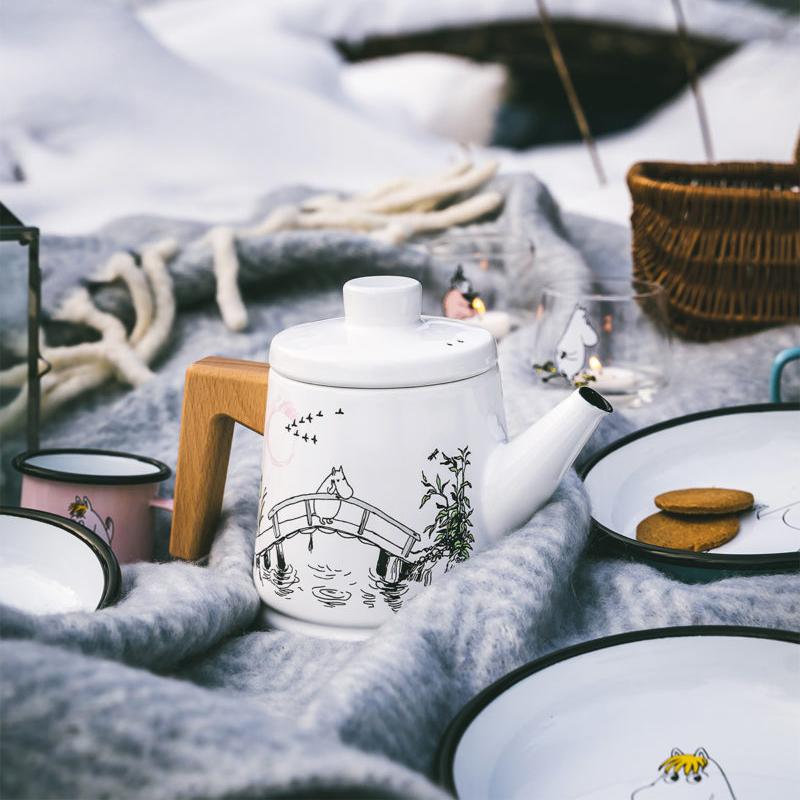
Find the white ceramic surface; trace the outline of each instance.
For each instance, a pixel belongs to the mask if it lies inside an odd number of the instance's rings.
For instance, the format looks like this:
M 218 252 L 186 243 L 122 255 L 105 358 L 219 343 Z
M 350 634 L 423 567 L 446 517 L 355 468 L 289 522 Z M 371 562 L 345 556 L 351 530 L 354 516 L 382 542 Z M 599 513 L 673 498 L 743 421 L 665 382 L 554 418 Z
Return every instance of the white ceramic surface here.
M 0 517 L 0 602 L 30 613 L 53 613 L 96 610 L 100 604 L 106 588 L 106 576 L 97 553 L 81 538 L 64 527 L 37 519 L 2 513 Z
M 269 357 L 271 368 L 297 381 L 340 387 L 375 388 L 417 387 L 461 380 L 486 372 L 496 364 L 496 348 L 493 336 L 486 330 L 442 317 L 421 317 L 421 286 L 418 281 L 400 276 L 374 276 L 347 281 L 343 289 L 345 317 L 294 326 L 279 333 L 272 340 Z
M 499 800 L 671 800 L 784 800 L 797 794 L 800 759 L 800 646 L 791 642 L 741 636 L 711 635 L 660 638 L 631 642 L 583 653 L 528 675 L 496 697 L 470 722 L 457 745 L 453 766 L 454 783 L 460 800 L 495 798 Z M 699 751 L 709 761 L 703 769 L 681 769 L 676 780 L 674 770 L 659 769 L 675 749 L 692 756 Z
M 742 515 L 740 532 L 734 539 L 710 552 L 722 555 L 752 555 L 796 552 L 800 547 L 800 410 L 766 410 L 711 416 L 664 428 L 630 442 L 606 455 L 591 468 L 584 480 L 590 498 L 593 518 L 607 529 L 634 541 L 637 522 L 658 510 L 653 501 L 655 495 L 669 490 L 693 487 L 722 487 L 750 491 L 755 497 L 756 509 Z
M 596 392 L 586 388 L 574 393 L 528 431 L 508 443 L 494 341 L 487 331 L 452 320 L 420 318 L 420 283 L 406 278 L 381 277 L 352 280 L 344 288 L 346 318 L 299 326 L 281 333 L 272 341 L 258 529 L 254 557 L 254 579 L 272 625 L 293 631 L 318 626 L 317 633 L 357 638 L 386 621 L 424 586 L 527 518 L 548 499 L 592 431 L 611 408 Z

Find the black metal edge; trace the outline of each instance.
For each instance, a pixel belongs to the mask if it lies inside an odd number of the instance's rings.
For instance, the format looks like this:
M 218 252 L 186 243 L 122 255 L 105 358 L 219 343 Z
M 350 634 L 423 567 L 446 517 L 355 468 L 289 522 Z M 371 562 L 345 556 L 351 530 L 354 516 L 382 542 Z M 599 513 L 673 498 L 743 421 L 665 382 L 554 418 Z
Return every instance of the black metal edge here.
M 791 552 L 760 554 L 720 554 L 674 550 L 640 542 L 610 529 L 600 523 L 592 516 L 591 521 L 593 534 L 604 536 L 619 550 L 626 551 L 645 556 L 649 560 L 677 566 L 721 570 L 730 569 L 736 570 L 757 571 L 772 569 L 782 570 L 800 567 L 800 552 Z M 634 441 L 663 430 L 708 418 L 744 413 L 757 413 L 767 411 L 800 411 L 800 402 L 752 404 L 726 407 L 698 412 L 670 419 L 641 429 L 618 439 L 596 453 L 579 471 L 579 477 L 584 481 L 593 468 L 608 455 Z
M 12 461 L 13 467 L 20 473 L 47 480 L 92 485 L 126 485 L 158 483 L 168 479 L 172 473 L 171 469 L 164 463 L 155 459 L 127 452 L 88 448 L 50 448 L 48 449 L 29 450 L 15 456 Z M 27 464 L 27 459 L 37 456 L 63 454 L 67 453 L 85 455 L 101 455 L 127 458 L 158 467 L 158 472 L 137 475 L 117 476 L 103 476 L 69 473 Z
M 25 225 L 4 203 L 0 202 L 0 242 L 15 242 L 28 248 L 27 303 L 27 384 L 28 392 L 26 432 L 28 450 L 39 448 L 39 429 L 41 400 L 39 362 L 41 355 L 39 347 L 39 336 L 41 312 L 41 272 L 39 262 L 39 252 L 40 232 L 38 227 Z
M 41 270 L 39 262 L 39 230 L 33 227 L 25 236 L 28 246 L 28 373 L 27 383 L 28 391 L 27 448 L 36 449 L 40 444 L 41 390 L 41 377 L 39 369 L 40 353 L 41 303 Z
M 117 602 L 121 586 L 121 572 L 118 560 L 110 547 L 98 535 L 84 527 L 63 517 L 36 509 L 17 507 L 10 507 L 0 506 L 0 516 L 14 516 L 37 520 L 62 529 L 82 540 L 93 552 L 100 562 L 104 575 L 104 590 L 95 611 Z
M 691 626 L 676 626 L 617 634 L 566 647 L 520 666 L 488 686 L 467 702 L 451 721 L 440 739 L 434 759 L 437 782 L 455 797 L 457 797 L 453 773 L 453 764 L 455 753 L 462 736 L 473 721 L 491 702 L 520 681 L 538 672 L 574 657 L 624 644 L 655 639 L 697 636 L 727 636 L 769 639 L 788 642 L 800 645 L 800 633 L 793 631 L 733 625 L 695 625 Z

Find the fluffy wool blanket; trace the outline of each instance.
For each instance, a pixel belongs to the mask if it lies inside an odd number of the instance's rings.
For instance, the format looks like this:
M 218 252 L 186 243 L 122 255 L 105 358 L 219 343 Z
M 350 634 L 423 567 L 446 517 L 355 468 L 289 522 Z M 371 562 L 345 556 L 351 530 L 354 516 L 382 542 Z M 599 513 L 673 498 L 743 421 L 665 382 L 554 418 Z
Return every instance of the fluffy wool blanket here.
M 2 608 L 2 796 L 10 798 L 141 798 L 350 797 L 444 798 L 432 778 L 434 748 L 448 721 L 469 698 L 505 672 L 559 647 L 619 632 L 672 625 L 735 624 L 796 629 L 800 620 L 800 578 L 795 575 L 751 575 L 684 584 L 648 564 L 588 551 L 590 511 L 578 477 L 571 470 L 550 502 L 522 528 L 440 577 L 365 643 L 343 643 L 262 629 L 251 572 L 262 442 L 244 429 L 235 438 L 222 521 L 207 567 L 177 562 L 125 566 L 119 604 L 95 613 L 37 616 Z M 46 304 L 53 309 L 72 286 L 118 249 L 137 248 L 169 234 L 183 247 L 170 266 L 178 308 L 174 329 L 151 380 L 131 389 L 113 381 L 56 412 L 44 429 L 43 444 L 124 448 L 175 464 L 184 371 L 190 362 L 211 354 L 264 360 L 271 336 L 287 325 L 341 314 L 340 282 L 355 275 L 397 271 L 423 280 L 427 311 L 435 311 L 447 278 L 417 249 L 376 244 L 361 236 L 329 232 L 281 233 L 240 244 L 241 275 L 251 323 L 244 334 L 226 330 L 213 303 L 215 289 L 209 248 L 195 243 L 205 226 L 139 217 L 120 221 L 91 237 L 43 240 Z M 489 287 L 497 303 L 529 310 L 543 280 L 559 275 L 629 274 L 627 231 L 579 218 L 562 219 L 543 186 L 528 176 L 497 181 L 507 198 L 502 214 L 487 227 L 503 226 L 529 236 L 535 247 L 533 270 L 502 276 Z M 769 363 L 776 352 L 799 341 L 800 329 L 795 326 L 716 344 L 678 344 L 671 384 L 643 409 L 617 412 L 603 424 L 582 455 L 637 427 L 700 409 L 767 400 Z M 501 344 L 500 355 L 510 432 L 517 432 L 558 400 L 531 374 L 531 329 L 524 325 Z M 123 288 L 92 287 L 96 302 L 131 325 L 130 303 Z M 17 484 L 7 462 L 23 441 L 7 437 L 3 447 L 5 500 L 13 502 Z M 787 369 L 786 393 L 797 398 L 800 381 Z M 256 216 L 288 198 L 271 196 Z M 163 558 L 166 521 L 161 519 Z

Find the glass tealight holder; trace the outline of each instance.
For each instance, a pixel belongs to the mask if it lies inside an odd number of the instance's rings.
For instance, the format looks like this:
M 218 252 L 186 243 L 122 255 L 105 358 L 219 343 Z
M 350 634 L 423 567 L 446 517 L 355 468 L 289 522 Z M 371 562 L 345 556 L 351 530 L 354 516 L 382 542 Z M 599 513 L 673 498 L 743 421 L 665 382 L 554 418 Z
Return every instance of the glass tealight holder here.
M 666 322 L 666 300 L 663 288 L 653 283 L 628 279 L 599 279 L 583 281 L 566 279 L 549 283 L 544 289 L 536 313 L 533 368 L 544 385 L 565 388 L 587 385 L 607 396 L 614 404 L 634 407 L 651 401 L 656 393 L 668 383 L 671 364 L 670 334 Z
M 531 274 L 534 248 L 530 240 L 520 235 L 501 230 L 492 232 L 459 227 L 429 241 L 426 247 L 435 278 L 449 282 L 443 297 L 443 311 L 446 316 L 453 316 L 488 329 L 499 341 L 512 329 L 514 322 L 510 309 L 515 305 L 513 287 L 519 276 Z M 468 319 L 460 309 L 453 315 L 450 300 L 454 288 L 471 308 Z
M 439 276 L 451 276 L 459 266 L 465 277 L 472 285 L 485 306 L 491 309 L 499 303 L 507 305 L 512 298 L 511 287 L 516 276 L 528 274 L 533 267 L 534 246 L 527 237 L 501 230 L 489 232 L 467 228 L 457 228 L 427 242 L 427 251 L 435 271 Z

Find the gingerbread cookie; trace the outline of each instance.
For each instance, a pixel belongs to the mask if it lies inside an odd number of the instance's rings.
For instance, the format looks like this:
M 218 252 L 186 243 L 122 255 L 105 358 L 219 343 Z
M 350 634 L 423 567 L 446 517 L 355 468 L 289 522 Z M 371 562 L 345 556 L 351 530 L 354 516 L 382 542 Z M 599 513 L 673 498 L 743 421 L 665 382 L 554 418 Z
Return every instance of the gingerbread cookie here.
M 663 512 L 658 512 L 647 517 L 638 524 L 636 531 L 636 539 L 645 543 L 667 548 L 693 551 L 698 552 L 713 549 L 731 540 L 739 532 L 739 518 L 734 515 L 713 515 L 685 517 L 674 516 Z
M 663 511 L 687 515 L 703 515 L 732 514 L 751 509 L 754 503 L 754 496 L 749 492 L 733 489 L 711 488 L 690 488 L 679 490 L 669 491 L 655 497 L 655 505 Z

